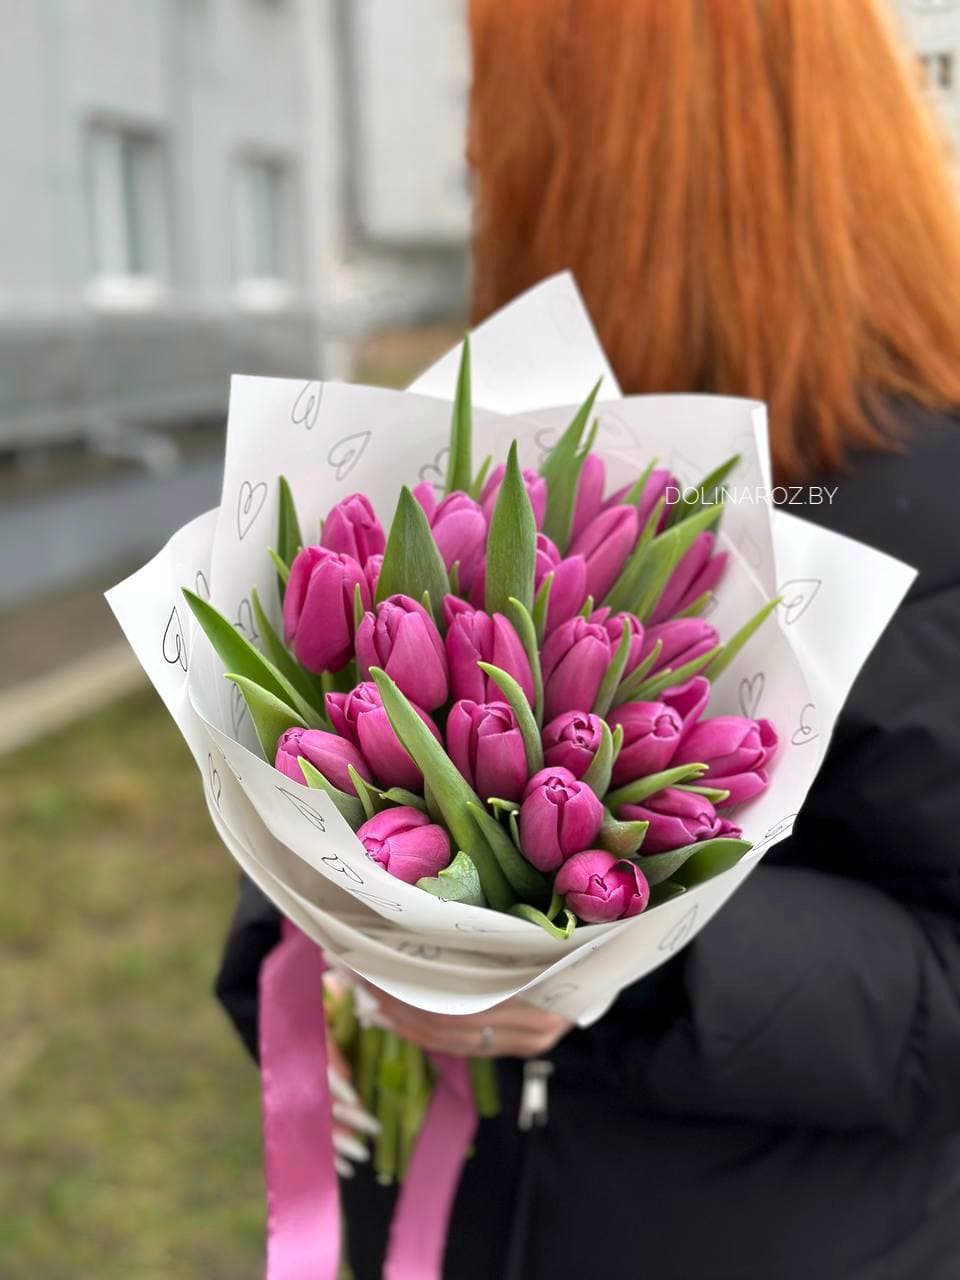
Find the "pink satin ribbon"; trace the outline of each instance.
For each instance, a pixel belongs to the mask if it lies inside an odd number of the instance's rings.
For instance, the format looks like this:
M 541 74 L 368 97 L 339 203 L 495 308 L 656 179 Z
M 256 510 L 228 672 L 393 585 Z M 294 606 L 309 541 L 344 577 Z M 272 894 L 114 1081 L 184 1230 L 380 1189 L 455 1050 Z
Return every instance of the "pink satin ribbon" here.
M 326 1031 L 322 991 L 323 958 L 320 949 L 285 920 L 283 939 L 263 963 L 260 985 L 260 1056 L 268 1216 L 266 1280 L 337 1280 L 340 1257 L 340 1207 L 332 1138 L 333 1124 L 327 1070 Z M 396 1203 L 383 1273 L 385 1280 L 440 1280 L 449 1219 L 464 1160 L 478 1125 L 467 1061 L 439 1054 L 430 1056 L 437 1071 L 436 1085 Z

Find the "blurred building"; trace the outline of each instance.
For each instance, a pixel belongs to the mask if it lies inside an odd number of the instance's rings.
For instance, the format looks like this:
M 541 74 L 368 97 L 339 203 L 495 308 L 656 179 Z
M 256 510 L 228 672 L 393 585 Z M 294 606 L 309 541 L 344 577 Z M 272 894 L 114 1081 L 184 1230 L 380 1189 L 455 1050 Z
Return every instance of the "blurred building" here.
M 0 451 L 82 437 L 108 453 L 139 448 L 146 459 L 165 456 L 148 443 L 152 427 L 222 416 L 229 373 L 239 371 L 305 376 L 340 372 L 342 343 L 373 327 L 449 316 L 462 306 L 467 197 L 462 159 L 467 63 L 461 0 L 112 0 L 6 0 L 0 52 L 0 217 Z
M 943 114 L 955 147 L 960 143 L 960 38 L 960 0 L 896 0 L 905 29 L 920 59 L 928 85 Z

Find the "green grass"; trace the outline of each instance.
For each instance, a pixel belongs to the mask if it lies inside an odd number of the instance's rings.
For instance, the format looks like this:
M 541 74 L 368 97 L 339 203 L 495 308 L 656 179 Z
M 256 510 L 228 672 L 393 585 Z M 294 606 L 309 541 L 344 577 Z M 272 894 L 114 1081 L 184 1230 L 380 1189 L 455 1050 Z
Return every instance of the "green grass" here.
M 234 865 L 212 830 L 193 762 L 167 713 L 153 694 L 144 692 L 0 762 L 0 1275 L 5 1280 L 239 1280 L 261 1276 L 264 1222 L 258 1078 L 210 991 L 237 884 Z

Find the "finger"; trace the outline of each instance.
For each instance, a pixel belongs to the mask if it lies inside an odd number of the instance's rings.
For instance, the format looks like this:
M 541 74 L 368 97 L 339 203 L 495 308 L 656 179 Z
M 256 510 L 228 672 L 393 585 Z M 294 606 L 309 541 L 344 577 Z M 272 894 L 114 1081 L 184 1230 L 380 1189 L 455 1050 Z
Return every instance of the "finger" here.
M 334 1119 L 349 1129 L 374 1136 L 380 1133 L 381 1126 L 378 1120 L 372 1115 L 361 1107 L 349 1105 L 341 1102 L 334 1102 L 332 1112 Z
M 336 1128 L 333 1134 L 333 1144 L 335 1153 L 352 1161 L 361 1162 L 369 1161 L 370 1156 L 367 1147 L 354 1136 Z
M 328 1069 L 328 1080 L 331 1093 L 334 1099 L 349 1106 L 359 1106 L 359 1097 L 350 1082 L 331 1065 Z
M 337 1174 L 342 1178 L 350 1178 L 354 1177 L 355 1171 L 349 1161 L 339 1156 L 335 1155 L 334 1163 Z

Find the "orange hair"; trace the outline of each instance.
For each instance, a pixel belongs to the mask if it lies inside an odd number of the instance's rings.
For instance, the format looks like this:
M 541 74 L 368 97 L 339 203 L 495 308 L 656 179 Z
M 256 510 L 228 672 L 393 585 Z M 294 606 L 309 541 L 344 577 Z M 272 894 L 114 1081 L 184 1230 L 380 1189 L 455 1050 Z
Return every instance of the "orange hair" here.
M 551 272 L 572 268 L 618 377 L 627 392 L 698 390 L 760 398 L 769 404 L 774 465 L 784 479 L 842 466 L 850 451 L 893 447 L 894 430 L 883 414 L 890 396 L 905 396 L 936 409 L 960 405 L 960 220 L 946 146 L 921 89 L 919 71 L 881 0 L 472 0 L 473 81 L 468 151 L 475 184 L 473 312 L 477 320 Z

